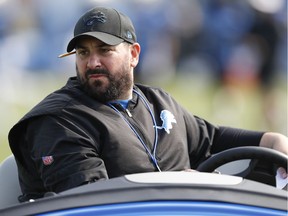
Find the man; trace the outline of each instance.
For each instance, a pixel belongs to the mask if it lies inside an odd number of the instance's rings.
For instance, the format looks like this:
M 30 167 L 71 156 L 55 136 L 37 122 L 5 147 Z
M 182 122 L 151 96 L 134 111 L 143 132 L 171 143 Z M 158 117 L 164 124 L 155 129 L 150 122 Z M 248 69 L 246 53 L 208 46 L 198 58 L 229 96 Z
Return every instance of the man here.
M 275 149 L 288 155 L 287 137 L 279 134 L 259 132 L 215 126 L 200 118 L 192 115 L 185 110 L 168 94 L 159 89 L 133 83 L 133 71 L 139 62 L 140 46 L 137 42 L 134 28 L 132 23 L 128 17 L 117 11 L 109 8 L 97 7 L 84 14 L 77 23 L 74 30 L 74 37 L 69 43 L 67 47 L 68 52 L 60 57 L 76 54 L 76 65 L 77 77 L 70 78 L 64 87 L 52 93 L 36 106 L 17 123 L 11 130 L 9 134 L 10 146 L 17 162 L 21 187 L 23 194 L 19 199 L 23 201 L 41 197 L 47 192 L 60 192 L 84 184 L 127 174 L 135 173 L 159 171 L 196 169 L 198 165 L 212 154 L 227 149 L 247 145 L 261 146 Z

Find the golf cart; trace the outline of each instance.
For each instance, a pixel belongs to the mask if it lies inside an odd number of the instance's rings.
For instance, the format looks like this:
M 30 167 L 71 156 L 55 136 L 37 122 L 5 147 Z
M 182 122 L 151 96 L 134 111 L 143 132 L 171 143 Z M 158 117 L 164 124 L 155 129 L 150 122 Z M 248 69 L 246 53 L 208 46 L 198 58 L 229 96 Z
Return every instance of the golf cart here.
M 134 215 L 166 215 L 237 215 L 287 215 L 287 191 L 276 188 L 275 176 L 277 167 L 283 167 L 287 169 L 288 156 L 270 149 L 255 147 L 242 147 L 224 151 L 211 157 L 197 168 L 198 172 L 192 172 L 176 171 L 131 174 L 85 185 L 59 193 L 49 193 L 43 198 L 23 203 L 18 203 L 17 198 L 21 193 L 18 180 L 16 164 L 13 156 L 8 157 L 0 166 L 0 216 L 27 215 L 44 215 L 48 216 L 65 215 L 109 215 L 113 216 Z M 247 167 L 233 174 L 224 174 L 229 165 L 236 166 L 231 161 L 241 161 L 249 159 Z

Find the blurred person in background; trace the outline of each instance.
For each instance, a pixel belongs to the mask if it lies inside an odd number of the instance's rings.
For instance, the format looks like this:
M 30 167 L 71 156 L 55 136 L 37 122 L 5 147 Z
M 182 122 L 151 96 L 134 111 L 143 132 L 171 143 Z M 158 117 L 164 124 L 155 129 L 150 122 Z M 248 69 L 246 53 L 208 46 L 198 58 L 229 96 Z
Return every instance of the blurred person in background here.
M 190 170 L 196 169 L 199 164 L 215 153 L 231 148 L 243 146 L 259 146 L 273 149 L 288 155 L 288 144 L 287 137 L 278 133 L 254 131 L 214 125 L 204 119 L 191 114 L 162 89 L 134 83 L 134 71 L 139 61 L 141 47 L 137 40 L 135 29 L 129 17 L 112 8 L 96 7 L 86 12 L 77 22 L 74 29 L 74 36 L 67 45 L 67 53 L 60 56 L 76 55 L 76 76 L 69 79 L 64 87 L 50 94 L 23 117 L 9 132 L 9 143 L 17 163 L 20 183 L 23 195 L 19 197 L 20 202 L 42 197 L 48 192 L 59 192 L 88 183 L 134 173 Z M 283 178 L 287 178 L 287 173 L 282 169 Z

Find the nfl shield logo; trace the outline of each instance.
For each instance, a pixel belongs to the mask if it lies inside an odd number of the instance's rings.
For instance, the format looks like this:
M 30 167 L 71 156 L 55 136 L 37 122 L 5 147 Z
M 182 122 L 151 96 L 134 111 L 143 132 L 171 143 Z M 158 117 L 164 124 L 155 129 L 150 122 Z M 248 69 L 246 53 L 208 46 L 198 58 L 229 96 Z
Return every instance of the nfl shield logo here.
M 46 156 L 42 157 L 43 164 L 46 165 L 51 165 L 53 162 L 54 161 L 53 156 Z

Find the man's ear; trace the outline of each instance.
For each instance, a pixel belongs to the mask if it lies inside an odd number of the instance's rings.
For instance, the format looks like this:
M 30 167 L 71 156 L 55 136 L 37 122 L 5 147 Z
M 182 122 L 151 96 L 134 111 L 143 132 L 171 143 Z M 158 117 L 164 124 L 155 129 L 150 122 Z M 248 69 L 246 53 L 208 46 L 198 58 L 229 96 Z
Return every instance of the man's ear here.
M 139 43 L 135 43 L 130 46 L 131 60 L 131 67 L 135 68 L 137 65 L 139 61 L 140 51 L 141 53 L 141 48 Z

